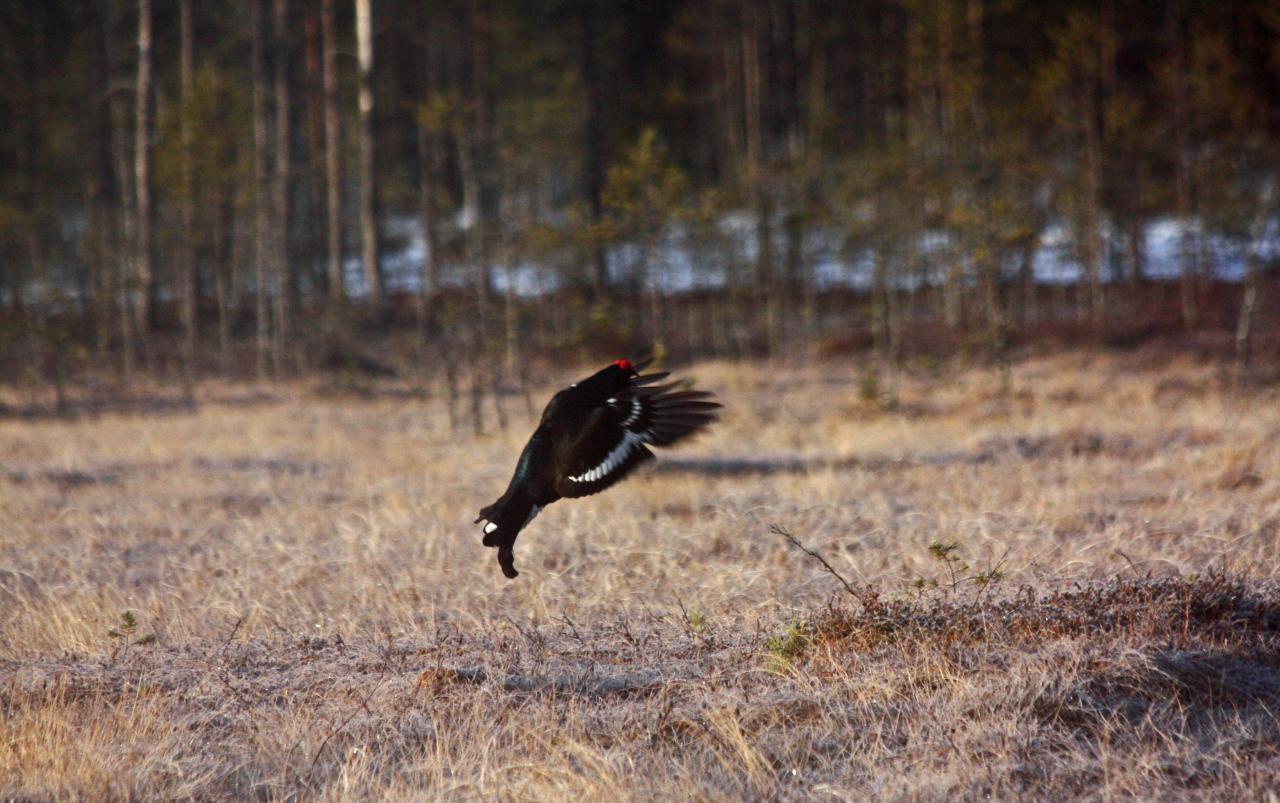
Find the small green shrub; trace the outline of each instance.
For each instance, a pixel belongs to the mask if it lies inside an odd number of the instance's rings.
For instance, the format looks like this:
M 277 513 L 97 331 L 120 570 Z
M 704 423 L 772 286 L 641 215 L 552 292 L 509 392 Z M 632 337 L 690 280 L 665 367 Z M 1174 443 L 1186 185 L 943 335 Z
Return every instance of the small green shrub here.
M 812 640 L 812 632 L 807 622 L 803 620 L 793 620 L 782 635 L 771 637 L 765 641 L 765 647 L 769 657 L 769 671 L 781 672 L 790 667 L 792 663 L 802 656 Z

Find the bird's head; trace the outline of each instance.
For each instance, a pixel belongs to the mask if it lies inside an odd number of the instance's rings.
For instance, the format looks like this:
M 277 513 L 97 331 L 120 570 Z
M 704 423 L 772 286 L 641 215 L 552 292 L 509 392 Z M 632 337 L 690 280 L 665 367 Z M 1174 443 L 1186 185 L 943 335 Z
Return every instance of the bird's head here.
M 622 391 L 632 383 L 638 373 L 634 364 L 624 358 L 614 361 L 590 377 L 578 383 L 578 387 L 604 399 Z
M 612 391 L 618 391 L 632 383 L 639 376 L 639 370 L 637 366 L 627 359 L 623 358 L 614 361 L 605 369 L 601 373 L 606 375 Z

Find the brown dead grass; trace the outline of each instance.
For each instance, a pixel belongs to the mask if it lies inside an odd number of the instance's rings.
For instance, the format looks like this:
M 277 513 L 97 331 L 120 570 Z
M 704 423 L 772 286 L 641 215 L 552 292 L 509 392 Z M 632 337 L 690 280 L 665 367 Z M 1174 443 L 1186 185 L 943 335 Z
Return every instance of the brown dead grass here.
M 517 544 L 518 581 L 504 581 L 470 520 L 502 487 L 532 422 L 518 396 L 507 401 L 513 430 L 479 437 L 449 431 L 443 400 L 429 393 L 343 394 L 306 387 L 200 389 L 198 407 L 159 415 L 107 414 L 75 421 L 0 419 L 0 797 L 75 799 L 591 799 L 1257 798 L 1280 783 L 1280 402 L 1274 387 L 1235 393 L 1214 365 L 1137 353 L 1075 354 L 1022 360 L 1004 374 L 987 369 L 907 370 L 869 380 L 858 366 L 702 365 L 694 373 L 727 403 L 723 425 L 610 494 L 551 506 Z M 769 530 L 780 525 L 852 582 L 851 596 L 814 560 Z

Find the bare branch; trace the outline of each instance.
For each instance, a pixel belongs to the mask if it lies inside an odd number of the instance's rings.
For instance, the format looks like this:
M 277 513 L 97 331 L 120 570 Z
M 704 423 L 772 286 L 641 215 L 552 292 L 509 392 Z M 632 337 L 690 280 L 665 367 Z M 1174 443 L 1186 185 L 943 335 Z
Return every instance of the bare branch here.
M 778 525 L 774 524 L 770 528 L 772 532 L 783 537 L 792 545 L 816 560 L 832 575 L 841 583 L 850 595 L 862 602 L 861 598 L 852 584 L 830 565 L 826 559 L 819 553 L 806 547 L 791 533 Z

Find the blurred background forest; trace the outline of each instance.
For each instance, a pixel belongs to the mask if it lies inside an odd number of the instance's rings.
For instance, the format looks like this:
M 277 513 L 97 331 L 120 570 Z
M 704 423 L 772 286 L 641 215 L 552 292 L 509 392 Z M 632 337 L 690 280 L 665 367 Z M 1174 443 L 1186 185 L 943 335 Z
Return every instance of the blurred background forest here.
M 754 357 L 870 350 L 883 362 L 962 350 L 1000 355 L 1013 346 L 1045 340 L 1123 344 L 1166 332 L 1208 337 L 1242 369 L 1280 358 L 1275 335 L 1280 294 L 1280 5 L 1268 0 L 543 0 L 47 0 L 0 6 L 0 377 L 64 387 L 96 377 L 191 382 L 209 376 L 284 378 L 330 369 L 376 374 L 404 370 L 497 388 L 540 362 L 653 345 L 675 357 Z

